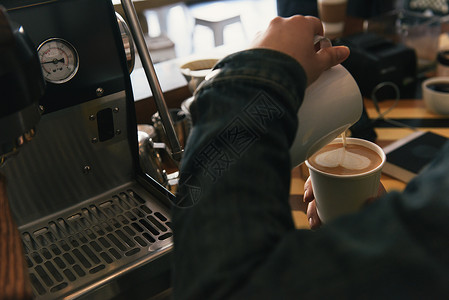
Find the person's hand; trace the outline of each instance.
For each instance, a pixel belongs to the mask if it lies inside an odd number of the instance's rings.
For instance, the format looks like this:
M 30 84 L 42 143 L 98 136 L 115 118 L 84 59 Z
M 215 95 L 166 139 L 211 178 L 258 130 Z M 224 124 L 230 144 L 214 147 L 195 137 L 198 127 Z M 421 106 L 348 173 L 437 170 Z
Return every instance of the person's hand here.
M 307 212 L 307 218 L 309 222 L 310 229 L 315 229 L 321 226 L 321 221 L 317 213 L 316 204 L 312 186 L 311 180 L 310 176 L 306 181 L 304 185 L 304 196 L 303 198 L 304 202 L 308 203 Z M 377 197 L 373 198 L 366 199 L 365 205 L 373 202 L 378 198 L 386 193 L 386 191 L 382 183 L 379 186 Z
M 349 55 L 349 49 L 344 46 L 340 46 L 325 48 L 317 50 L 314 44 L 314 37 L 317 35 L 323 36 L 323 29 L 321 21 L 314 17 L 297 15 L 289 18 L 276 17 L 270 23 L 267 29 L 263 32 L 259 33 L 251 44 L 251 48 L 265 48 L 279 51 L 291 56 L 299 62 L 305 70 L 308 80 L 307 84 L 309 85 L 318 78 L 322 72 L 344 61 Z

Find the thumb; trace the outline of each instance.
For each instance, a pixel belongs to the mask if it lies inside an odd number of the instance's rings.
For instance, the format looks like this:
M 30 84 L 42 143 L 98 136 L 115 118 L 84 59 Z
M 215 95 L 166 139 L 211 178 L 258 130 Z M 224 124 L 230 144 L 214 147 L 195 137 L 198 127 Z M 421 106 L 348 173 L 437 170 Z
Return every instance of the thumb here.
M 317 52 L 318 56 L 319 55 L 321 60 L 323 64 L 323 69 L 326 70 L 336 65 L 341 63 L 349 57 L 350 51 L 348 47 L 344 46 L 333 46 L 335 47 L 324 48 Z

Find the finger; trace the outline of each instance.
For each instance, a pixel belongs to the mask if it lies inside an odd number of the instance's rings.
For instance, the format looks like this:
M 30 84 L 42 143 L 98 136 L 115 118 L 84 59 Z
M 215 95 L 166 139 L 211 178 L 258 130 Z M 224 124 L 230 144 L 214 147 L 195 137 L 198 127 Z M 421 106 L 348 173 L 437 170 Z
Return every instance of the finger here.
M 317 53 L 319 62 L 324 70 L 326 70 L 336 65 L 341 63 L 349 57 L 350 51 L 348 47 L 344 46 L 333 46 L 335 47 L 324 48 L 318 51 Z
M 368 206 L 377 200 L 377 197 L 371 197 L 369 198 L 364 202 L 362 206 L 364 207 Z
M 313 16 L 305 16 L 304 18 L 308 21 L 309 21 L 313 28 L 313 31 L 315 35 L 319 35 L 322 36 L 324 35 L 324 31 L 323 26 L 321 20 Z
M 307 209 L 307 216 L 309 223 L 309 225 L 311 229 L 315 229 L 321 226 L 321 221 L 318 215 L 316 207 L 316 202 L 314 201 L 310 202 L 309 203 Z
M 364 206 L 368 205 L 372 203 L 382 196 L 387 193 L 385 188 L 381 182 L 379 185 L 379 186 L 377 194 L 375 197 L 372 197 L 366 200 L 364 204 Z
M 304 192 L 303 201 L 306 202 L 310 202 L 314 200 L 314 195 L 313 191 L 312 184 L 310 177 L 309 176 L 304 185 Z
M 387 193 L 387 192 L 383 184 L 381 182 L 379 185 L 377 197 L 381 197 L 383 195 Z
M 314 39 L 314 43 L 316 52 L 317 52 L 321 49 L 332 47 L 332 45 L 331 41 L 327 38 L 319 35 L 315 35 Z

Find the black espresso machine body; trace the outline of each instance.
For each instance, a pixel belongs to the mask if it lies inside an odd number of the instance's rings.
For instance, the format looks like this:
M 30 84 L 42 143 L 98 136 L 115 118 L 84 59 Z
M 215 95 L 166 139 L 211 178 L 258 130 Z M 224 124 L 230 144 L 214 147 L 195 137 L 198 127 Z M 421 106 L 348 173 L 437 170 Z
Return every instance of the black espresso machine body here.
M 45 93 L 40 102 L 43 112 L 34 138 L 6 163 L 2 170 L 8 181 L 7 191 L 13 213 L 21 234 L 34 294 L 38 299 L 147 299 L 168 291 L 170 283 L 170 256 L 173 243 L 170 225 L 169 204 L 173 195 L 139 169 L 137 133 L 133 97 L 123 40 L 111 0 L 54 0 L 46 1 L 0 0 L 13 23 L 20 24 L 34 43 L 47 83 Z

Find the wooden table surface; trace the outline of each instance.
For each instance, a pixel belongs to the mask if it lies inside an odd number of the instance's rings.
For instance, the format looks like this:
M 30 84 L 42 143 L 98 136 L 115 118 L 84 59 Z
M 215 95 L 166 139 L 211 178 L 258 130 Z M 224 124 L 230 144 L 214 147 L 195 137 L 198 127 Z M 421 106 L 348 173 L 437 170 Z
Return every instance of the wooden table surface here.
M 384 118 L 395 120 L 423 131 L 431 131 L 449 138 L 449 116 L 441 116 L 430 113 L 426 108 L 423 99 L 400 99 L 397 104 Z M 302 200 L 304 189 L 303 190 L 304 179 L 307 175 L 307 169 L 303 166 L 295 168 L 292 172 L 292 177 L 290 195 L 290 201 L 292 208 L 293 217 L 297 228 L 309 228 L 307 218 L 305 214 L 306 207 Z M 407 128 L 395 127 L 386 122 L 374 122 L 377 136 L 376 143 L 382 147 L 384 147 L 391 143 L 412 133 L 413 129 Z M 387 175 L 382 174 L 381 181 L 387 191 L 396 190 L 403 190 L 406 184 Z M 371 99 L 365 99 L 364 104 L 369 117 L 373 120 L 377 118 L 378 114 Z M 381 113 L 394 105 L 395 100 L 386 100 L 379 103 Z

